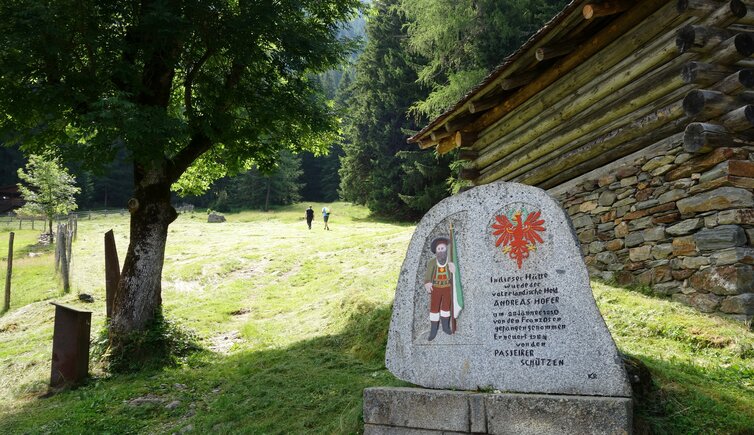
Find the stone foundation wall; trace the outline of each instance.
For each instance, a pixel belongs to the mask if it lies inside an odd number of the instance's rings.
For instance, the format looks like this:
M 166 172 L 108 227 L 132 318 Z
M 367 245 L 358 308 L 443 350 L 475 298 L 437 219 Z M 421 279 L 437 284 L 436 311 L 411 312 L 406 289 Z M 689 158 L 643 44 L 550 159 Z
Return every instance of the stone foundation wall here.
M 373 387 L 364 390 L 364 435 L 443 435 L 472 433 L 481 434 L 550 435 L 613 434 L 631 434 L 633 426 L 633 403 L 630 397 L 610 397 L 501 393 L 483 393 L 472 391 L 433 390 L 421 388 Z
M 568 211 L 579 238 L 586 263 L 592 276 L 615 281 L 620 285 L 645 285 L 662 295 L 668 295 L 703 312 L 717 312 L 748 322 L 754 314 L 754 148 L 718 148 L 707 154 L 694 155 L 683 152 L 681 136 L 677 135 L 661 144 L 651 147 L 550 191 Z

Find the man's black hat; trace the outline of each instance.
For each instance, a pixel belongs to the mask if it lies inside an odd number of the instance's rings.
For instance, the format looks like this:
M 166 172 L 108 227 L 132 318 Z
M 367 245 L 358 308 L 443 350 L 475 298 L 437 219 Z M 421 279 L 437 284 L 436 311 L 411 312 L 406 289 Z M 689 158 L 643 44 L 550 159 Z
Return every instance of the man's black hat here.
M 434 255 L 436 253 L 436 249 L 439 244 L 443 243 L 449 246 L 450 242 L 449 238 L 445 237 L 439 237 L 434 239 L 431 243 L 431 251 Z

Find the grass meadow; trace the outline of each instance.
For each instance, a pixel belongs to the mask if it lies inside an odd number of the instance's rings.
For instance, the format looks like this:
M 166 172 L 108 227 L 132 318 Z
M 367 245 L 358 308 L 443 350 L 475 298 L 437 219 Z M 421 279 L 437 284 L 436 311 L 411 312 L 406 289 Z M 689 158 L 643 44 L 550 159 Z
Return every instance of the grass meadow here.
M 105 322 L 103 234 L 113 228 L 121 262 L 127 247 L 128 217 L 118 215 L 79 221 L 79 235 L 73 246 L 72 291 L 64 295 L 53 271 L 52 250 L 34 247 L 39 231 L 0 228 L 0 276 L 5 277 L 8 231 L 16 232 L 11 310 L 0 316 L 0 433 L 319 433 L 348 434 L 361 432 L 361 391 L 368 386 L 407 385 L 393 377 L 384 367 L 384 350 L 395 284 L 414 225 L 373 220 L 365 208 L 344 203 L 333 203 L 329 231 L 323 231 L 321 217 L 316 215 L 312 231 L 307 229 L 304 219 L 305 204 L 264 212 L 227 213 L 228 223 L 208 224 L 204 213 L 182 214 L 170 227 L 163 276 L 163 300 L 166 317 L 195 332 L 203 349 L 172 368 L 129 375 L 108 375 L 94 356 L 90 368 L 92 379 L 80 388 L 43 398 L 49 379 L 54 300 L 93 311 L 92 339 L 96 341 Z M 655 386 L 638 407 L 639 427 L 658 433 L 754 433 L 754 335 L 745 325 L 698 313 L 679 304 L 601 283 L 593 283 L 595 298 L 620 349 L 649 366 Z M 94 295 L 95 303 L 79 302 L 78 292 Z

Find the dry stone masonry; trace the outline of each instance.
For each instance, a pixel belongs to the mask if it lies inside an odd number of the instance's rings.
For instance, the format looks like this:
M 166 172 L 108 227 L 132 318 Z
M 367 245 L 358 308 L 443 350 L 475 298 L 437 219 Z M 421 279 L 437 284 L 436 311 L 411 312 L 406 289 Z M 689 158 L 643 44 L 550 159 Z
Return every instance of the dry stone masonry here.
M 678 134 L 658 145 L 621 160 L 572 182 L 550 190 L 571 215 L 586 263 L 592 276 L 615 281 L 621 285 L 648 285 L 658 294 L 664 295 L 708 313 L 715 312 L 743 321 L 750 321 L 754 312 L 754 157 L 754 147 L 722 147 L 705 154 L 694 154 L 684 151 L 683 134 Z

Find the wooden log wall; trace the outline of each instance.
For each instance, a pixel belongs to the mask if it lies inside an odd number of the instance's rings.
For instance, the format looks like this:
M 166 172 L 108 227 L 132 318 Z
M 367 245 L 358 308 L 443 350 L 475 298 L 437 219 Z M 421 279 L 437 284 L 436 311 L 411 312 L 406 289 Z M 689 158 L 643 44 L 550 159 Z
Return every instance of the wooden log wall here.
M 681 0 L 676 2 L 641 0 L 634 4 L 607 0 L 584 9 L 583 17 L 598 17 L 608 13 L 622 14 L 583 45 L 569 45 L 561 35 L 540 42 L 551 49 L 531 52 L 543 60 L 557 53 L 548 70 L 535 74 L 511 73 L 509 83 L 485 88 L 450 121 L 436 127 L 438 152 L 460 148 L 458 159 L 465 163 L 459 177 L 481 184 L 503 179 L 543 187 L 568 210 L 591 275 L 623 284 L 651 286 L 654 291 L 706 312 L 714 312 L 750 323 L 754 318 L 754 0 Z M 609 32 L 621 31 L 621 37 L 608 39 Z
M 540 50 L 539 54 L 556 52 L 564 57 L 551 68 L 538 75 L 513 74 L 512 78 L 523 77 L 516 92 L 504 99 L 492 94 L 469 104 L 469 113 L 446 123 L 438 138 L 444 152 L 460 146 L 468 160 L 464 174 L 476 185 L 499 180 L 514 181 L 550 188 L 686 129 L 690 152 L 695 145 L 701 153 L 715 147 L 749 143 L 754 115 L 754 28 L 754 3 L 740 1 L 683 0 L 676 2 L 646 0 L 625 11 L 625 3 L 619 7 L 621 15 L 606 29 L 575 48 L 564 41 L 549 41 L 550 50 Z M 622 35 L 589 54 L 588 46 L 599 45 L 604 32 L 623 31 Z M 562 66 L 578 58 L 578 64 L 569 69 Z M 444 136 L 446 132 L 455 135 L 452 145 Z M 720 127 L 699 127 L 698 122 Z M 555 77 L 559 66 L 565 73 Z

